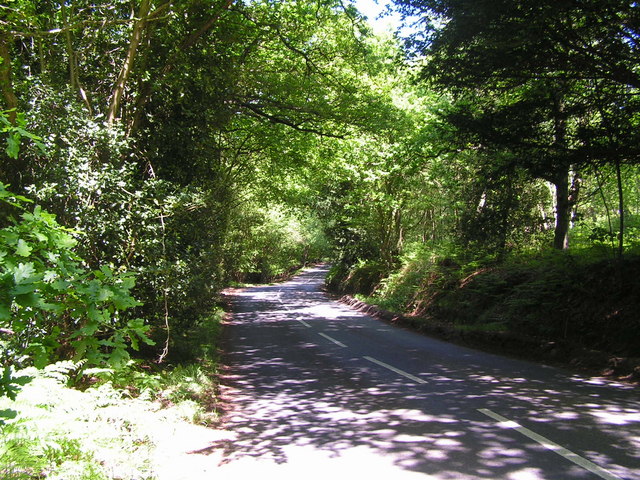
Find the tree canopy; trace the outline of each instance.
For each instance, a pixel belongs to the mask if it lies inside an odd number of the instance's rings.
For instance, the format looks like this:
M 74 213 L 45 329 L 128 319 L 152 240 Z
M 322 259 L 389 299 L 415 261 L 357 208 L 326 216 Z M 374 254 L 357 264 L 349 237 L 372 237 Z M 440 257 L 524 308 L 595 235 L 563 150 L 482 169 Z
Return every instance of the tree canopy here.
M 0 250 L 6 294 L 0 306 L 3 365 L 25 365 L 83 356 L 95 364 L 122 363 L 135 347 L 144 355 L 164 362 L 174 336 L 188 331 L 215 308 L 219 292 L 235 282 L 270 281 L 307 262 L 331 259 L 346 273 L 355 265 L 366 265 L 378 281 L 409 259 L 460 256 L 473 263 L 546 248 L 588 250 L 621 257 L 637 247 L 640 231 L 638 157 L 640 108 L 638 58 L 639 8 L 634 1 L 547 1 L 395 0 L 395 9 L 416 20 L 411 39 L 389 33 L 377 35 L 351 3 L 338 0 L 226 0 L 52 1 L 11 0 L 0 6 L 0 131 L 6 146 L 0 160 L 2 231 Z

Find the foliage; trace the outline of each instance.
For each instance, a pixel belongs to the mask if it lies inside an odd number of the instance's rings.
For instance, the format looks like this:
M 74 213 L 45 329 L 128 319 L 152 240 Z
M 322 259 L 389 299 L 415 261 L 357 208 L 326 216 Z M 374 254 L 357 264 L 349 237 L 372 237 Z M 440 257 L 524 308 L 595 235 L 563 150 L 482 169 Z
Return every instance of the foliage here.
M 514 328 L 547 335 L 560 335 L 609 323 L 618 338 L 633 322 L 622 314 L 619 331 L 602 311 L 588 320 L 575 320 L 568 310 L 581 311 L 580 291 L 594 294 L 584 279 L 595 280 L 589 269 L 599 272 L 624 313 L 635 283 L 603 260 L 571 267 L 576 254 L 621 256 L 638 248 L 638 141 L 640 117 L 636 4 L 610 1 L 559 2 L 550 0 L 479 2 L 460 0 L 396 0 L 402 11 L 423 15 L 410 55 L 393 36 L 375 37 L 353 6 L 337 0 L 277 1 L 186 0 L 181 2 L 80 0 L 75 2 L 11 2 L 0 23 L 0 132 L 3 142 L 0 175 L 17 195 L 2 191 L 0 329 L 3 365 L 44 365 L 55 360 L 86 357 L 90 376 L 79 382 L 126 387 L 129 394 L 159 399 L 167 405 L 214 398 L 215 387 L 193 363 L 214 364 L 215 353 L 202 347 L 220 326 L 210 324 L 224 288 L 235 282 L 273 281 L 306 263 L 334 255 L 330 284 L 345 291 L 364 292 L 388 308 L 429 315 L 478 329 Z M 6 369 L 0 392 L 12 396 L 23 381 Z M 570 250 L 571 256 L 534 256 L 551 246 Z M 173 374 L 148 366 L 152 356 L 176 368 Z M 575 321 L 575 328 L 560 328 L 559 312 Z M 567 308 L 551 309 L 566 298 L 572 299 Z M 41 206 L 31 207 L 22 195 L 31 197 Z M 541 315 L 557 323 L 535 322 Z
M 129 1 L 41 5 L 36 11 L 28 2 L 18 2 L 10 12 L 16 28 L 2 34 L 9 40 L 6 61 L 12 68 L 12 82 L 2 91 L 16 96 L 32 131 L 39 132 L 50 156 L 44 157 L 38 149 L 27 148 L 22 155 L 20 168 L 6 172 L 17 192 L 26 192 L 58 217 L 59 223 L 86 233 L 76 250 L 94 271 L 105 265 L 123 265 L 139 279 L 130 292 L 143 303 L 120 313 L 125 323 L 144 316 L 158 341 L 190 329 L 215 304 L 216 294 L 230 282 L 251 274 L 270 280 L 305 262 L 324 256 L 327 249 L 312 200 L 302 193 L 314 191 L 315 173 L 332 161 L 319 155 L 322 140 L 338 139 L 359 129 L 370 131 L 384 129 L 398 117 L 399 109 L 379 100 L 375 91 L 361 87 L 380 71 L 389 71 L 385 48 L 372 43 L 365 25 L 354 10 L 337 2 L 195 2 L 140 2 L 132 15 Z
M 551 182 L 555 187 L 555 249 L 566 249 L 572 213 L 579 195 L 578 177 L 585 168 L 595 165 L 613 165 L 619 170 L 622 163 L 637 163 L 638 89 L 640 85 L 633 65 L 639 53 L 635 39 L 638 34 L 637 15 L 638 5 L 621 2 L 558 2 L 545 0 L 490 3 L 459 0 L 439 0 L 427 1 L 397 0 L 404 14 L 420 14 L 423 20 L 424 35 L 415 37 L 414 47 L 430 59 L 422 65 L 421 79 L 451 90 L 459 100 L 456 112 L 447 117 L 458 134 L 457 148 L 469 148 L 488 151 L 492 162 L 499 166 L 504 164 L 505 153 L 512 165 L 518 165 L 534 176 Z M 624 232 L 621 228 L 619 236 L 619 256 L 624 252 Z M 624 226 L 624 208 L 620 207 L 620 224 Z M 619 192 L 623 180 L 618 173 Z M 618 203 L 624 204 L 620 194 Z
M 565 253 L 553 253 L 526 255 L 521 253 L 498 261 L 488 258 L 472 261 L 459 254 L 432 251 L 416 245 L 402 257 L 402 265 L 383 279 L 372 294 L 365 289 L 360 291 L 366 295 L 366 301 L 415 318 L 418 325 L 422 322 L 444 324 L 463 331 L 498 331 L 581 348 L 600 350 L 622 356 L 638 356 L 638 321 L 634 313 L 638 307 L 638 285 L 636 279 L 640 262 L 637 256 L 629 256 L 623 261 L 607 259 L 596 254 L 575 256 Z
M 386 267 L 382 262 L 370 260 L 366 261 L 362 260 L 344 271 L 344 264 L 339 263 L 333 267 L 327 279 L 327 283 L 334 290 L 346 293 L 361 293 L 367 295 L 371 294 L 376 288 L 381 280 L 385 277 L 388 272 Z
M 154 478 L 160 468 L 156 452 L 160 449 L 175 450 L 175 433 L 186 428 L 185 421 L 205 425 L 217 420 L 215 370 L 222 312 L 217 311 L 200 320 L 197 327 L 179 337 L 176 348 L 169 357 L 171 367 L 160 368 L 130 360 L 123 368 L 103 367 L 86 368 L 86 362 L 57 362 L 39 370 L 31 367 L 14 373 L 18 378 L 34 380 L 12 398 L 0 398 L 0 410 L 16 412 L 0 430 L 0 443 L 4 449 L 0 459 L 0 471 L 3 478 L 30 478 L 34 475 L 45 475 L 49 478 L 101 479 L 106 478 Z M 165 465 L 173 461 L 170 454 Z
M 224 254 L 226 270 L 234 272 L 234 281 L 269 282 L 308 263 L 320 260 L 328 254 L 328 243 L 320 227 L 312 217 L 275 207 L 268 210 L 261 208 L 250 209 L 245 207 L 243 211 L 234 216 Z
M 75 359 L 86 359 L 92 364 L 122 365 L 129 357 L 127 345 L 137 349 L 140 341 L 148 343 L 147 328 L 141 319 L 121 320 L 121 312 L 140 304 L 129 293 L 135 282 L 134 278 L 125 272 L 116 272 L 106 265 L 95 271 L 88 270 L 74 251 L 77 241 L 73 235 L 77 233 L 60 226 L 52 215 L 37 206 L 27 211 L 28 199 L 13 195 L 0 184 L 0 200 L 6 208 L 11 207 L 20 215 L 20 220 L 8 219 L 9 225 L 0 230 L 1 281 L 3 286 L 0 307 L 0 324 L 6 337 L 3 343 L 2 364 L 41 366 L 69 355 L 67 351 L 72 348 Z
M 43 152 L 45 148 L 41 138 L 26 130 L 27 127 L 24 113 L 17 114 L 14 123 L 10 122 L 9 117 L 10 111 L 0 112 L 0 134 L 6 134 L 6 152 L 7 156 L 13 159 L 17 159 L 20 151 L 21 140 L 25 138 L 32 140 Z
M 195 407 L 193 403 L 176 399 L 173 405 L 162 410 L 158 403 L 139 398 L 130 399 L 128 390 L 114 387 L 112 383 L 100 383 L 83 391 L 72 389 L 66 386 L 73 381 L 80 366 L 71 362 L 63 362 L 47 366 L 43 370 L 29 369 L 17 373 L 35 378 L 14 400 L 0 399 L 0 408 L 10 407 L 19 413 L 19 420 L 10 420 L 0 431 L 0 476 L 9 480 L 33 478 L 100 480 L 110 478 L 147 479 L 157 475 L 155 453 L 169 435 L 162 429 L 169 428 L 173 435 L 185 422 L 202 417 L 201 409 Z M 171 388 L 181 388 L 175 380 Z

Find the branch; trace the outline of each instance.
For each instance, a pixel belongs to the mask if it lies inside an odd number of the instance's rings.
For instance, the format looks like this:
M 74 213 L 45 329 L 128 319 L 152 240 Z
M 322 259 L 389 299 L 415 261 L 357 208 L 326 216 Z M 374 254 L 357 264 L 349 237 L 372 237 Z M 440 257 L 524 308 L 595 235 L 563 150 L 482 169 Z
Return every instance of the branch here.
M 137 20 L 134 25 L 129 46 L 127 51 L 127 55 L 122 67 L 115 85 L 112 92 L 107 118 L 107 123 L 112 124 L 117 117 L 127 81 L 131 73 L 137 50 L 140 43 L 146 27 L 146 20 L 144 20 L 148 15 L 151 5 L 149 0 L 142 0 L 140 7 L 140 16 L 141 20 Z
M 271 122 L 287 126 L 301 132 L 312 133 L 324 137 L 344 139 L 344 135 L 329 133 L 315 128 L 305 127 L 303 126 L 303 122 L 297 123 L 289 119 L 282 117 L 270 114 L 261 109 L 259 105 L 248 103 L 240 103 L 239 106 L 243 107 L 253 112 L 255 118 L 265 118 Z
M 210 19 L 197 30 L 190 35 L 181 43 L 180 48 L 181 50 L 185 50 L 189 48 L 194 45 L 201 36 L 213 27 L 218 20 L 223 11 L 228 10 L 235 0 L 225 0 L 225 3 L 220 7 L 220 11 L 217 15 L 213 15 Z
M 142 21 L 147 22 L 163 20 L 165 18 L 158 16 L 171 5 L 171 2 L 167 2 L 159 6 L 152 12 L 139 18 L 135 17 L 127 19 L 122 19 L 107 21 L 105 19 L 93 20 L 84 20 L 69 24 L 62 27 L 48 30 L 21 31 L 6 29 L 4 30 L 5 34 L 15 37 L 22 38 L 26 38 L 52 36 L 86 27 L 95 26 L 102 26 L 119 25 Z M 0 26 L 10 27 L 16 25 L 12 23 L 0 19 Z
M 154 83 L 156 84 L 163 78 L 172 71 L 175 66 L 175 62 L 178 56 L 176 51 L 169 57 L 160 71 L 154 78 L 153 82 L 146 82 L 139 95 L 136 103 L 134 117 L 131 128 L 132 133 L 138 129 L 142 121 L 142 110 L 151 95 Z M 196 44 L 199 39 L 210 29 L 215 25 L 225 11 L 229 9 L 235 0 L 225 0 L 225 2 L 215 14 L 197 30 L 184 39 L 179 46 L 178 51 L 184 51 Z

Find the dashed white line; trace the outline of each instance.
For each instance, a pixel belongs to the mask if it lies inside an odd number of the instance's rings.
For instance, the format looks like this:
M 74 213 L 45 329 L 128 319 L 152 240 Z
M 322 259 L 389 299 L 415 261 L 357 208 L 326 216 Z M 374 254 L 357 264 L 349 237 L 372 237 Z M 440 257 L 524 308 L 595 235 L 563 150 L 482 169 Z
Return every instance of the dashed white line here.
M 295 319 L 306 327 L 309 328 L 311 328 L 311 325 L 309 324 L 304 320 L 300 318 L 297 318 Z
M 337 345 L 344 348 L 347 348 L 347 345 L 335 339 L 328 335 L 321 332 L 318 332 L 320 336 L 321 336 L 332 342 Z
M 552 451 L 570 461 L 606 480 L 623 480 L 617 476 L 588 460 L 552 441 L 515 422 L 508 419 L 488 409 L 478 409 L 479 412 L 499 422 L 501 427 L 506 428 L 510 428 L 535 441 L 544 447 Z
M 363 358 L 369 361 L 385 368 L 398 374 L 414 381 L 420 384 L 426 384 L 426 381 L 394 367 L 376 359 L 368 356 L 364 356 Z

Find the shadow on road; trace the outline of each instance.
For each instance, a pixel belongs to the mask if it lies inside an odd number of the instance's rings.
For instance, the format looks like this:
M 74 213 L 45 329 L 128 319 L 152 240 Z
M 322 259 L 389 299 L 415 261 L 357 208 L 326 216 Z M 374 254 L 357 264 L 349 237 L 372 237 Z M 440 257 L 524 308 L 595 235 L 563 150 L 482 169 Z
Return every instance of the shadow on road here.
M 426 352 L 412 343 L 404 349 L 390 348 L 390 357 L 412 361 L 413 373 L 427 382 L 423 386 L 384 370 L 362 358 L 369 332 L 390 327 L 327 299 L 320 287 L 327 269 L 318 266 L 283 284 L 247 289 L 236 296 L 233 320 L 226 328 L 227 348 L 222 375 L 223 393 L 228 405 L 223 427 L 233 432 L 234 437 L 193 453 L 204 454 L 223 451 L 223 464 L 250 461 L 255 468 L 286 467 L 297 473 L 337 472 L 356 467 L 363 477 L 462 479 L 595 479 L 600 478 L 479 412 L 480 407 L 496 411 L 548 437 L 611 471 L 618 478 L 640 478 L 640 407 L 633 392 L 572 377 L 560 371 L 484 354 L 430 339 Z M 365 344 L 343 348 L 319 337 L 319 330 L 330 335 L 360 333 Z M 598 430 L 598 441 L 588 434 L 586 425 Z

